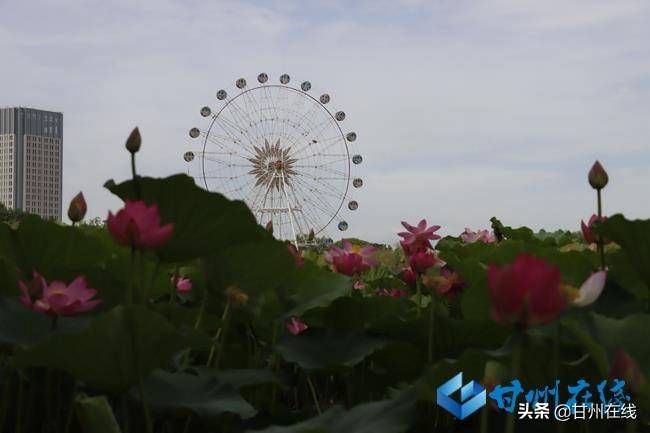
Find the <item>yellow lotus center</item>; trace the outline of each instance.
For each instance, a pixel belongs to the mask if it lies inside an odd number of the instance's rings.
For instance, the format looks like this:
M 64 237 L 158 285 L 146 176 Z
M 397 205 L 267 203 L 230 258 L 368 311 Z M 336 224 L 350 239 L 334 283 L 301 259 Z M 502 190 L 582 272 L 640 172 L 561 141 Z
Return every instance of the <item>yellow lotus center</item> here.
M 351 249 L 351 252 L 354 253 L 360 254 L 360 253 L 363 248 L 359 245 L 353 245 Z
M 50 292 L 50 296 L 67 296 L 65 292 L 61 290 L 56 290 L 56 289 Z
M 248 295 L 243 292 L 235 287 L 231 286 L 226 289 L 226 292 L 231 302 L 237 305 L 243 305 L 247 303 L 249 299 Z
M 563 293 L 568 301 L 574 301 L 578 299 L 580 295 L 580 293 L 579 289 L 567 284 L 561 284 L 561 289 Z

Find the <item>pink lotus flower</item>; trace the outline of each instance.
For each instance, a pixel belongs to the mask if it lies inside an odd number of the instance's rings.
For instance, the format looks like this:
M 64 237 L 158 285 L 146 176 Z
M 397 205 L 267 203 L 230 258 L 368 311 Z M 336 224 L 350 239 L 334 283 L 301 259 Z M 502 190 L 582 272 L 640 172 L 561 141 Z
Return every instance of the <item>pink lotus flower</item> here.
M 439 235 L 433 233 L 440 229 L 440 226 L 432 226 L 427 228 L 427 223 L 425 219 L 422 219 L 417 226 L 413 226 L 403 220 L 401 224 L 408 230 L 397 234 L 404 239 L 399 242 L 407 255 L 411 255 L 416 252 L 420 251 L 424 251 L 432 247 L 431 246 L 430 241 L 440 239 Z
M 30 283 L 19 281 L 19 287 L 21 291 L 20 301 L 28 308 L 54 316 L 70 316 L 89 311 L 93 309 L 103 301 L 100 300 L 91 299 L 97 294 L 97 290 L 93 289 L 88 289 L 85 277 L 81 276 L 77 277 L 69 286 L 60 281 L 54 281 L 48 285 L 43 277 L 34 272 L 34 280 Z M 35 290 L 40 290 L 41 293 L 35 293 Z M 40 294 L 40 298 L 35 298 Z
M 611 379 L 623 379 L 629 386 L 633 393 L 638 393 L 643 386 L 645 385 L 646 381 L 645 377 L 637 362 L 626 352 L 622 348 L 618 348 L 615 352 L 614 360 L 609 375 Z
M 466 286 L 465 282 L 461 278 L 459 274 L 452 270 L 448 265 L 440 269 L 440 276 L 435 276 L 425 279 L 425 285 L 432 285 L 438 295 L 444 296 L 450 299 L 455 299 L 463 291 Z
M 287 248 L 294 259 L 295 266 L 298 268 L 303 267 L 304 263 L 301 253 L 296 247 L 294 244 L 289 243 L 288 245 L 287 243 Z
M 415 272 L 409 267 L 404 267 L 406 268 L 403 268 L 400 274 L 401 279 L 408 285 L 412 287 L 416 286 L 416 280 L 417 276 Z
M 476 231 L 477 232 L 473 231 L 469 228 L 465 228 L 464 232 L 460 235 L 460 239 L 466 243 L 473 243 L 479 241 L 486 243 L 492 243 L 496 241 L 494 233 L 490 231 L 485 229 Z
M 421 274 L 424 273 L 428 269 L 434 266 L 435 262 L 435 257 L 431 252 L 427 251 L 422 251 L 412 254 L 409 258 L 409 264 L 413 272 Z
M 582 219 L 581 222 L 581 227 L 585 242 L 589 243 L 589 244 L 598 242 L 598 237 L 592 230 L 594 224 L 599 221 L 606 221 L 608 217 L 604 217 L 600 218 L 594 213 L 590 218 L 586 225 Z M 604 239 L 603 242 L 607 243 L 608 241 Z
M 565 298 L 561 290 L 561 274 L 559 268 L 549 264 L 545 261 L 528 255 L 523 254 L 518 256 L 513 263 L 500 267 L 490 265 L 488 269 L 488 281 L 492 302 L 492 316 L 495 321 L 502 324 L 510 324 L 514 323 L 532 325 L 552 322 L 562 310 L 565 304 Z
M 286 319 L 285 324 L 286 329 L 293 335 L 297 335 L 303 332 L 309 328 L 308 325 L 303 322 L 296 316 L 291 316 L 290 318 Z
M 371 246 L 364 247 L 353 245 L 348 240 L 342 240 L 343 248 L 334 246 L 324 254 L 325 261 L 330 264 L 335 272 L 350 276 L 357 275 L 369 268 L 377 264 L 377 260 L 370 258 L 377 250 Z
M 180 293 L 185 293 L 191 291 L 192 287 L 192 283 L 190 279 L 184 277 L 173 275 L 170 280 L 172 285 L 174 286 L 176 291 Z
M 165 244 L 172 237 L 175 224 L 171 223 L 161 226 L 160 219 L 160 215 L 156 204 L 148 206 L 142 201 L 131 201 L 127 200 L 124 208 L 119 211 L 114 215 L 110 211 L 107 220 L 107 226 L 108 230 L 118 244 L 125 245 L 130 245 L 135 247 L 148 248 L 157 248 Z
M 38 272 L 34 271 L 32 280 L 30 282 L 26 282 L 22 280 L 18 280 L 18 285 L 21 293 L 20 302 L 26 307 L 32 309 L 34 301 L 42 294 L 45 287 L 47 287 L 47 284 L 45 280 Z M 19 273 L 22 277 L 23 273 L 19 269 Z
M 404 290 L 396 289 L 380 289 L 375 293 L 379 296 L 387 296 L 395 298 L 406 297 L 409 295 L 409 292 Z

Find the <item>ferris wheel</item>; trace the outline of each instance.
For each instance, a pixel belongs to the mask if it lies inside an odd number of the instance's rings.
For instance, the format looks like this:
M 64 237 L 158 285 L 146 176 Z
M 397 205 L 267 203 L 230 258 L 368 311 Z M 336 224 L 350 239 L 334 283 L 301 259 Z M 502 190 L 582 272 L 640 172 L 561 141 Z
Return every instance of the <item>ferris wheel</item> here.
M 281 75 L 277 83 L 271 83 L 266 73 L 260 73 L 253 86 L 249 86 L 245 78 L 237 79 L 232 94 L 223 89 L 216 92 L 216 106 L 201 108 L 200 115 L 207 119 L 206 128 L 192 127 L 188 134 L 195 140 L 197 149 L 185 151 L 183 158 L 190 166 L 188 172 L 200 181 L 207 190 L 219 192 L 231 198 L 245 201 L 261 225 L 271 225 L 277 238 L 290 240 L 296 244 L 308 234 L 323 234 L 328 227 L 335 226 L 341 231 L 348 230 L 348 223 L 342 216 L 343 211 L 356 211 L 360 204 L 351 196 L 353 191 L 363 186 L 363 180 L 353 174 L 354 167 L 362 163 L 362 156 L 351 150 L 358 135 L 346 128 L 346 112 L 331 109 L 331 97 L 327 92 L 312 97 L 310 81 L 304 81 L 297 87 L 290 85 L 291 80 L 288 74 Z

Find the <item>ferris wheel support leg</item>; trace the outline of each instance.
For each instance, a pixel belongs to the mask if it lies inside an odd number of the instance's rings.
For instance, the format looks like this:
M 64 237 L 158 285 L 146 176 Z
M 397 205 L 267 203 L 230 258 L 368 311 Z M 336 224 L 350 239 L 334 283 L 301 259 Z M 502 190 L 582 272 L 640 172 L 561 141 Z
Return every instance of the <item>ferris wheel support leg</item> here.
M 281 172 L 280 176 L 281 180 L 280 185 L 287 204 L 287 207 L 289 215 L 290 224 L 293 236 L 294 245 L 298 251 L 299 250 L 299 246 L 297 241 L 297 237 L 294 223 L 295 217 L 293 213 L 293 209 L 285 187 L 285 178 L 283 173 Z

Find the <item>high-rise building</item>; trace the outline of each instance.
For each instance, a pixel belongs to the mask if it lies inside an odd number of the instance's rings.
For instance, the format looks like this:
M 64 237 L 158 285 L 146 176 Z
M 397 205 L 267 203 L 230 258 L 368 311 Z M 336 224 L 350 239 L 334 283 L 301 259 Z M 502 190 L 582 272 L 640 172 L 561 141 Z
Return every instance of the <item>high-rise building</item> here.
M 9 208 L 20 209 L 26 212 L 36 214 L 48 219 L 61 220 L 62 196 L 62 139 L 63 117 L 62 113 L 53 112 L 21 107 L 11 107 L 9 108 L 0 108 L 0 202 Z

